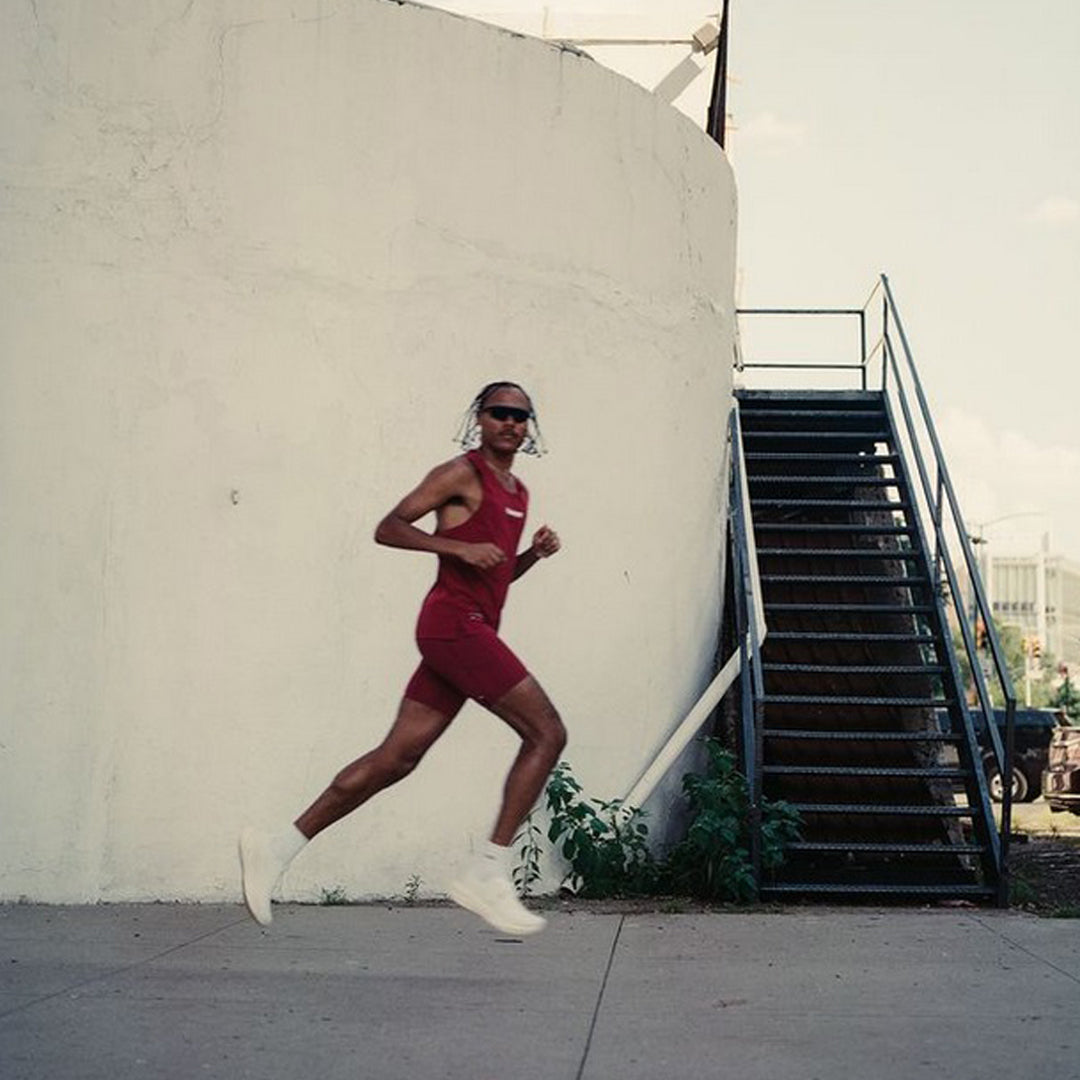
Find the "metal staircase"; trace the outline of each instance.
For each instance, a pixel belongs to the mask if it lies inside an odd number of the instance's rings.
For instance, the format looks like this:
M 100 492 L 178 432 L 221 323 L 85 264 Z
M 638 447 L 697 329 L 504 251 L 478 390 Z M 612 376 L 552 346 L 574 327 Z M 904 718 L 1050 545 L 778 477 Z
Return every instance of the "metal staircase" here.
M 783 799 L 799 809 L 804 829 L 777 873 L 758 877 L 762 897 L 827 895 L 949 897 L 1006 902 L 1009 804 L 996 824 L 982 765 L 984 753 L 967 701 L 992 709 L 983 669 L 994 665 L 974 652 L 978 619 L 993 627 L 980 608 L 981 586 L 927 409 L 933 469 L 928 468 L 917 417 L 926 404 L 884 279 L 881 388 L 868 390 L 865 345 L 857 365 L 861 386 L 852 390 L 738 390 L 733 418 L 732 563 L 736 585 L 733 612 L 743 661 L 740 747 L 758 831 L 763 800 Z M 963 601 L 951 551 L 966 548 L 976 617 Z M 966 685 L 953 648 L 950 615 L 971 652 L 971 685 Z M 1011 722 L 1003 744 L 991 722 L 989 751 L 1004 763 L 1011 750 Z M 1015 701 L 1001 662 L 1002 689 L 1011 715 Z M 907 364 L 899 364 L 893 340 L 899 334 Z

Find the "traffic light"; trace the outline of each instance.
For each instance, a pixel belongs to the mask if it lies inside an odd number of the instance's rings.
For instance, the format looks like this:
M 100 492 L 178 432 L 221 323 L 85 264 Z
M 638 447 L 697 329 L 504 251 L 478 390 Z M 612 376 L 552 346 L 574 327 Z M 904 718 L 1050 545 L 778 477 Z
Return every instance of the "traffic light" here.
M 1031 638 L 1031 655 L 1036 660 L 1040 659 L 1041 655 L 1041 641 L 1036 637 Z

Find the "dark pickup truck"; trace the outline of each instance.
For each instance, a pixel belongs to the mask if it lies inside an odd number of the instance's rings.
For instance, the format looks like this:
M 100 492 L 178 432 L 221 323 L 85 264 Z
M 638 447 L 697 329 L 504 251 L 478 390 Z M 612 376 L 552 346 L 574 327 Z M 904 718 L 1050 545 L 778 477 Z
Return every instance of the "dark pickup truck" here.
M 1017 708 L 1015 713 L 1013 767 L 1013 786 L 1012 797 L 1014 802 L 1030 802 L 1038 798 L 1042 787 L 1042 774 L 1048 763 L 1049 748 L 1054 734 L 1059 728 L 1061 719 L 1058 713 L 1051 709 Z M 1004 796 L 1001 777 L 992 753 L 986 753 L 984 760 L 991 796 L 994 801 L 1000 802 Z M 1005 710 L 995 710 L 995 718 L 999 732 L 1004 740 Z M 978 732 L 983 723 L 981 714 L 976 713 L 974 717 Z
M 1051 709 L 1017 708 L 1015 712 L 1012 798 L 1014 802 L 1030 802 L 1038 798 L 1043 786 L 1043 772 L 1047 767 L 1051 741 L 1062 722 L 1061 714 Z M 976 731 L 984 747 L 983 762 L 989 785 L 991 798 L 998 803 L 1003 799 L 1003 785 L 996 761 L 984 735 L 985 722 L 980 711 L 973 709 L 971 713 Z M 994 714 L 999 733 L 1004 741 L 1005 709 L 997 709 Z M 949 723 L 948 714 L 942 711 L 938 716 L 938 722 L 945 728 Z

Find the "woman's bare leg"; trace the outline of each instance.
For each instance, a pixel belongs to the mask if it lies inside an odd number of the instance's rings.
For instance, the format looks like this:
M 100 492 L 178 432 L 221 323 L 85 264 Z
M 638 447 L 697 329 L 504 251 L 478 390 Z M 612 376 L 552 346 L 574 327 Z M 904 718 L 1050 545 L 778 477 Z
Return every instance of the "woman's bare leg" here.
M 408 776 L 454 717 L 405 697 L 401 704 L 395 721 L 386 737 L 378 747 L 343 768 L 319 797 L 296 820 L 293 827 L 278 833 L 265 833 L 251 828 L 243 830 L 240 840 L 240 857 L 244 900 L 253 918 L 263 926 L 272 922 L 271 895 L 286 866 L 308 840 L 361 805 L 378 792 Z
M 324 791 L 295 821 L 296 828 L 309 839 L 354 810 L 380 791 L 409 775 L 434 743 L 446 729 L 453 717 L 406 697 L 401 703 L 395 722 L 380 745 L 343 768 Z
M 506 779 L 502 803 L 491 838 L 467 869 L 450 887 L 450 895 L 457 903 L 478 915 L 500 931 L 520 935 L 536 933 L 545 926 L 545 920 L 525 907 L 518 897 L 512 881 L 509 844 L 538 797 L 565 744 L 566 734 L 557 713 L 538 683 L 531 677 L 527 677 L 490 708 L 522 737 L 522 745 Z
M 490 840 L 500 846 L 508 846 L 541 793 L 566 744 L 566 731 L 557 712 L 541 686 L 529 675 L 493 705 L 492 710 L 521 736 L 522 745 L 505 781 L 503 800 Z

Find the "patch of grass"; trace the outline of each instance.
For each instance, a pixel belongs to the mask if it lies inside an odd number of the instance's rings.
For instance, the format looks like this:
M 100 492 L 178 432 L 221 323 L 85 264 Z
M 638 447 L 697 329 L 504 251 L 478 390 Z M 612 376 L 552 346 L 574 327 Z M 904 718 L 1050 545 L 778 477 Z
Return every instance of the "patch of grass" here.
M 339 906 L 348 905 L 350 901 L 343 887 L 339 885 L 331 888 L 327 888 L 323 887 L 320 891 L 319 905 L 323 906 Z
M 1066 919 L 1080 919 L 1080 904 L 1067 904 L 1053 909 L 1047 913 L 1048 917 Z
M 1028 907 L 1035 903 L 1038 895 L 1034 883 L 1022 874 L 1014 872 L 1010 877 L 1009 902 L 1012 907 Z
M 1011 882 L 1010 887 L 1011 906 L 1049 917 L 1066 918 L 1080 918 L 1080 845 L 1075 838 L 1058 838 L 1042 837 L 1014 846 L 1010 851 Z
M 691 906 L 686 900 L 673 898 L 663 901 L 659 904 L 659 911 L 664 914 L 684 914 L 691 910 Z

